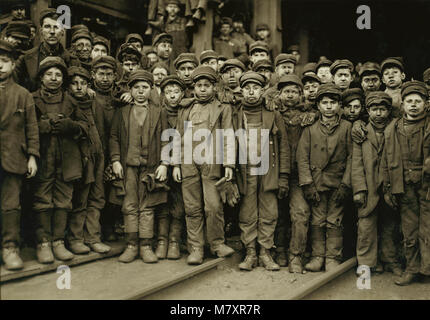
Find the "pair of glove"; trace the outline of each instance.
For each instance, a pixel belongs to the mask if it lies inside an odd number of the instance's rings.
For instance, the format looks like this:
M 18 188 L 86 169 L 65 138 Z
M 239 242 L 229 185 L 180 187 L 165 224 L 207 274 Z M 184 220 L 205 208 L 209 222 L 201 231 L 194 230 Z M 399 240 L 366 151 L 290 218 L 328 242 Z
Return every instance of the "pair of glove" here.
M 229 206 L 233 207 L 239 202 L 240 198 L 240 194 L 238 189 L 237 184 L 231 181 L 227 181 L 227 177 L 224 177 L 217 181 L 215 185 L 220 195 L 221 199 L 224 204 L 228 203 Z
M 162 182 L 158 181 L 155 177 L 155 174 L 147 174 L 142 178 L 142 182 L 146 184 L 147 189 L 149 192 L 162 191 L 169 191 L 170 189 L 170 187 L 165 183 L 167 182 Z
M 311 184 L 303 186 L 303 190 L 305 199 L 310 202 L 312 206 L 316 206 L 318 205 L 320 201 L 320 197 L 318 192 L 313 182 Z M 350 190 L 345 184 L 340 184 L 340 185 L 336 190 L 333 195 L 333 200 L 335 203 L 337 207 L 341 206 L 347 197 L 348 197 Z

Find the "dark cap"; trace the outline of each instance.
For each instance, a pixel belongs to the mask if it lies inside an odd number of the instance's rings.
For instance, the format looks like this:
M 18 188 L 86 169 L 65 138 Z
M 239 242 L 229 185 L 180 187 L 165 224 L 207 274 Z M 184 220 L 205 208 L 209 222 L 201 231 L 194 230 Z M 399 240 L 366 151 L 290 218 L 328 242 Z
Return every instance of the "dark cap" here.
M 117 65 L 117 63 L 115 59 L 111 56 L 100 56 L 93 60 L 92 65 L 92 70 L 94 70 L 101 67 L 110 68 L 116 71 Z
M 63 74 L 63 78 L 67 77 L 68 73 L 67 71 L 67 67 L 64 61 L 61 57 L 55 56 L 48 56 L 40 62 L 38 70 L 38 75 L 39 77 L 43 75 L 45 71 L 49 69 L 50 68 L 55 67 L 59 68 L 62 72 Z
M 356 99 L 358 99 L 361 101 L 363 101 L 364 97 L 364 95 L 363 91 L 359 88 L 349 88 L 342 92 L 342 98 L 343 104 L 344 106 L 348 104 L 350 102 Z
M 199 66 L 192 72 L 191 76 L 194 82 L 196 82 L 200 79 L 202 78 L 206 78 L 207 79 L 213 83 L 216 83 L 217 81 L 217 74 L 215 70 L 209 66 Z
M 390 58 L 386 58 L 381 64 L 381 70 L 382 74 L 384 70 L 385 69 L 389 67 L 395 67 L 399 68 L 402 72 L 404 71 L 403 58 L 401 57 L 388 57 Z
M 317 73 L 319 68 L 323 66 L 327 66 L 329 67 L 331 66 L 333 62 L 330 60 L 326 58 L 323 58 L 319 60 L 316 66 L 315 71 Z
M 189 62 L 193 63 L 196 67 L 199 64 L 196 55 L 193 53 L 182 53 L 178 55 L 178 56 L 174 61 L 174 65 L 175 69 L 178 69 L 180 65 L 184 63 Z
M 423 73 L 423 80 L 424 82 L 428 82 L 430 79 L 430 68 L 427 68 Z
M 256 25 L 256 31 L 265 30 L 271 31 L 270 30 L 270 29 L 268 25 L 269 24 L 264 23 L 260 23 Z
M 416 93 L 421 95 L 427 99 L 428 97 L 428 92 L 424 82 L 414 80 L 410 81 L 406 81 L 402 86 L 401 93 L 402 99 L 406 96 L 413 93 Z
M 359 75 L 360 77 L 371 74 L 378 74 L 380 77 L 381 75 L 381 70 L 380 65 L 374 62 L 365 62 L 361 67 L 359 71 Z
M 233 20 L 229 17 L 222 17 L 220 22 L 220 26 L 224 24 L 229 24 L 231 27 L 233 24 Z
M 174 4 L 178 6 L 180 6 L 180 1 L 178 0 L 164 0 L 164 3 L 166 6 L 170 4 Z
M 130 33 L 132 34 L 128 34 L 125 40 L 125 43 L 133 42 L 130 40 L 136 40 L 138 41 L 143 45 L 144 42 L 142 37 L 139 34 L 135 33 Z
M 77 75 L 82 77 L 89 81 L 91 78 L 90 74 L 85 68 L 76 66 L 73 66 L 68 68 L 68 75 L 69 79 L 72 79 L 72 77 Z
M 10 6 L 10 8 L 11 10 L 21 8 L 26 8 L 26 5 L 28 1 L 19 0 L 15 0 Z
M 5 32 L 7 36 L 11 36 L 22 39 L 29 39 L 31 34 L 30 26 L 26 22 L 22 21 L 11 21 L 7 26 Z
M 153 70 L 157 68 L 162 68 L 166 70 L 168 75 L 169 73 L 170 75 L 169 67 L 166 65 L 167 64 L 161 61 L 157 61 L 159 62 L 153 63 L 155 64 L 151 66 L 150 72 L 151 72 L 155 71 Z
M 218 59 L 219 62 L 220 60 L 223 61 L 227 61 L 228 59 L 225 55 L 219 54 Z
M 269 54 L 269 49 L 267 43 L 263 41 L 254 41 L 249 47 L 249 54 L 252 55 L 252 52 L 257 50 L 267 52 L 265 53 Z
M 91 43 L 93 42 L 93 38 L 92 38 L 91 34 L 83 29 L 75 32 L 72 37 L 71 40 L 72 43 L 76 42 L 79 39 L 84 38 L 88 39 Z
M 386 93 L 382 91 L 372 91 L 367 94 L 365 100 L 366 108 L 370 108 L 373 105 L 377 105 L 384 104 L 386 107 L 391 108 L 392 106 L 392 100 L 391 96 Z
M 281 77 L 277 85 L 278 90 L 280 90 L 284 87 L 288 85 L 294 85 L 298 86 L 302 91 L 303 89 L 303 85 L 301 81 L 297 75 L 293 74 L 288 74 Z
M 155 37 L 154 38 L 152 44 L 153 47 L 156 47 L 158 43 L 163 42 L 167 42 L 171 44 L 173 43 L 173 38 L 170 34 L 166 33 L 162 33 L 160 34 L 159 34 Z
M 183 92 L 186 88 L 186 86 L 184 82 L 176 75 L 170 75 L 168 76 L 167 76 L 161 81 L 160 86 L 161 90 L 164 90 L 165 87 L 170 84 L 175 84 L 179 86 Z
M 154 82 L 153 75 L 149 72 L 145 70 L 140 69 L 134 71 L 130 74 L 128 83 L 128 87 L 132 87 L 135 82 L 138 81 L 144 81 L 150 83 L 151 87 L 152 86 Z
M 245 65 L 239 60 L 237 59 L 229 59 L 225 61 L 220 70 L 220 73 L 224 73 L 225 72 L 229 69 L 234 67 L 238 67 L 239 68 L 243 71 L 247 70 L 246 69 Z
M 16 55 L 16 52 L 13 45 L 10 43 L 4 40 L 0 40 L 0 54 L 5 54 L 14 59 L 16 58 L 15 53 Z
M 287 49 L 287 53 L 291 53 L 295 51 L 300 52 L 300 49 L 298 45 L 294 44 L 295 45 L 290 45 Z
M 206 51 L 202 51 L 199 58 L 200 64 L 202 64 L 205 60 L 212 59 L 218 59 L 218 53 L 216 51 L 212 50 L 204 50 Z
M 321 84 L 321 79 L 314 73 L 308 73 L 305 75 L 303 75 L 301 80 L 303 84 L 304 86 L 306 82 L 311 81 L 317 82 Z
M 253 71 L 257 72 L 262 68 L 267 68 L 271 70 L 273 73 L 274 69 L 273 66 L 270 60 L 264 59 L 260 59 L 262 60 L 259 60 L 255 63 L 253 64 L 252 69 Z
M 125 43 L 120 46 L 117 56 L 118 61 L 122 63 L 124 54 L 129 54 L 134 55 L 137 57 L 138 61 L 140 61 L 142 56 L 141 52 L 132 44 L 128 43 Z
M 244 23 L 245 21 L 245 17 L 243 13 L 235 13 L 232 17 L 233 22 L 240 22 Z
M 93 45 L 99 44 L 104 45 L 107 49 L 107 50 L 109 54 L 110 50 L 109 40 L 104 37 L 97 35 L 93 40 Z
M 337 60 L 336 60 L 331 64 L 330 69 L 331 74 L 334 75 L 337 71 L 338 70 L 344 68 L 349 69 L 351 73 L 354 69 L 354 67 L 352 63 L 352 62 L 347 59 L 339 59 Z
M 295 66 L 297 63 L 297 61 L 295 56 L 291 54 L 281 53 L 275 59 L 275 66 L 277 66 L 281 64 L 289 62 L 294 64 Z
M 40 26 L 42 26 L 43 20 L 47 17 L 53 18 L 55 21 L 59 16 L 59 14 L 57 13 L 55 8 L 49 8 L 42 10 L 40 13 L 39 20 Z
M 306 64 L 305 64 L 302 71 L 302 77 L 305 73 L 309 72 L 316 73 L 316 67 L 318 65 L 314 62 L 310 62 Z
M 321 99 L 323 96 L 328 95 L 332 95 L 337 96 L 340 101 L 341 97 L 341 92 L 339 88 L 335 85 L 332 83 L 327 83 L 320 85 L 317 92 L 316 99 L 317 101 Z
M 243 73 L 240 78 L 239 80 L 240 86 L 241 88 L 245 86 L 248 83 L 255 83 L 261 86 L 262 87 L 264 87 L 266 83 L 266 78 L 258 73 L 253 71 L 248 71 L 244 73 Z
M 71 32 L 71 34 L 72 38 L 74 34 L 79 31 L 85 31 L 89 33 L 90 32 L 88 26 L 87 26 L 83 24 L 76 24 L 78 25 L 73 25 L 70 30 Z

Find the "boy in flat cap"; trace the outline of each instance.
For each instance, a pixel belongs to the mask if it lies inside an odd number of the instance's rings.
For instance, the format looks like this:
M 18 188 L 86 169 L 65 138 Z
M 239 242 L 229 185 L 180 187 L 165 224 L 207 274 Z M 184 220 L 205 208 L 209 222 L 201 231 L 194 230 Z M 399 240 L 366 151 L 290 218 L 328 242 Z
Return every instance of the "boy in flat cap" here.
M 38 169 L 36 160 L 39 156 L 39 137 L 33 97 L 27 90 L 14 82 L 12 75 L 15 64 L 14 47 L 9 43 L 0 39 L 0 167 L 0 192 L 1 198 L 0 205 L 2 224 L 2 259 L 7 269 L 11 270 L 22 269 L 23 262 L 19 255 L 21 216 L 20 194 L 22 189 L 22 181 L 25 174 L 28 179 L 35 176 Z
M 151 97 L 153 101 L 157 104 L 160 104 L 160 99 L 162 91 L 160 86 L 163 79 L 169 75 L 169 69 L 164 63 L 160 62 L 158 62 L 151 67 L 150 71 L 152 74 L 154 78 L 154 85 L 152 90 L 151 91 Z
M 167 177 L 168 162 L 161 161 L 162 149 L 166 143 L 161 141 L 161 134 L 167 127 L 167 119 L 161 108 L 153 103 L 149 98 L 153 84 L 153 77 L 150 72 L 143 70 L 137 70 L 130 75 L 129 82 L 133 103 L 117 110 L 113 120 L 110 141 L 110 153 L 114 175 L 118 178 L 125 181 L 125 195 L 122 208 L 124 218 L 127 246 L 119 258 L 119 262 L 130 263 L 138 256 L 140 247 L 140 256 L 145 263 L 154 263 L 159 260 L 152 250 L 152 241 L 154 234 L 154 210 L 156 206 L 167 201 L 167 193 L 162 185 Z
M 93 46 L 93 39 L 91 35 L 88 31 L 83 30 L 79 30 L 73 34 L 71 41 L 71 53 L 75 55 L 79 60 L 81 66 L 85 68 L 88 72 L 91 71 L 91 54 Z
M 185 98 L 190 98 L 194 96 L 194 84 L 191 76 L 193 72 L 198 65 L 198 61 L 196 55 L 193 53 L 182 53 L 175 59 L 174 64 L 176 71 L 176 73 L 183 82 L 185 83 L 186 87 L 185 94 Z
M 315 71 L 317 75 L 321 80 L 321 84 L 333 82 L 332 81 L 333 77 L 330 71 L 330 66 L 332 65 L 332 61 L 324 57 L 321 57 L 316 66 Z
M 159 212 L 157 212 L 158 234 L 158 241 L 157 248 L 155 253 L 158 259 L 170 259 L 175 260 L 180 258 L 180 244 L 182 229 L 183 229 L 185 212 L 182 193 L 181 184 L 173 180 L 172 175 L 169 173 L 168 184 L 170 188 L 167 203 L 161 205 Z M 167 116 L 168 127 L 175 130 L 177 126 L 177 119 L 181 101 L 184 96 L 186 85 L 177 75 L 172 75 L 164 78 L 160 85 L 162 92 L 162 106 Z
M 72 201 L 73 209 L 69 222 L 69 229 L 68 240 L 70 250 L 75 254 L 86 254 L 91 250 L 100 253 L 107 253 L 111 248 L 101 242 L 100 212 L 103 208 L 105 204 L 104 183 L 103 179 L 104 169 L 104 157 L 102 141 L 99 133 L 101 128 L 96 125 L 103 122 L 103 114 L 96 109 L 92 99 L 88 94 L 88 88 L 91 77 L 89 72 L 82 67 L 70 67 L 68 70 L 68 93 L 66 98 L 70 100 L 77 113 L 78 117 L 83 119 L 88 125 L 88 131 L 87 138 L 79 142 L 79 146 L 81 151 L 83 171 L 82 179 L 76 184 Z
M 373 272 L 380 271 L 382 261 L 385 265 L 385 270 L 390 271 L 399 276 L 402 271 L 399 263 L 397 253 L 396 233 L 399 224 L 398 213 L 385 203 L 382 187 L 382 177 L 379 173 L 384 143 L 384 130 L 392 120 L 390 116 L 391 108 L 391 96 L 381 91 L 373 91 L 366 96 L 366 107 L 369 114 L 369 122 L 366 127 L 369 137 L 361 144 L 353 143 L 353 151 L 351 179 L 354 203 L 358 206 L 358 232 L 356 252 L 359 267 L 364 265 L 370 267 Z
M 342 94 L 342 106 L 343 108 L 342 117 L 346 120 L 352 123 L 358 120 L 366 120 L 365 115 L 364 95 L 363 91 L 359 88 L 351 88 L 345 90 Z
M 17 82 L 32 92 L 38 89 L 38 67 L 41 61 L 50 56 L 60 56 L 67 66 L 79 66 L 80 64 L 79 60 L 71 55 L 62 45 L 60 41 L 64 34 L 64 28 L 57 22 L 59 15 L 54 8 L 49 8 L 40 12 L 40 37 L 41 43 L 21 56 L 16 62 L 15 75 Z
M 424 83 L 419 81 L 408 81 L 401 88 L 403 116 L 401 119 L 396 119 L 387 126 L 384 137 L 385 141 L 383 154 L 381 162 L 383 177 L 384 199 L 392 208 L 398 208 L 400 212 L 404 246 L 403 250 L 406 258 L 406 268 L 401 277 L 394 280 L 397 285 L 408 285 L 417 280 L 419 273 L 430 276 L 430 242 L 429 238 L 430 232 L 429 183 L 428 171 L 429 149 L 429 119 L 426 113 L 427 90 Z
M 204 255 L 203 251 L 204 241 L 203 229 L 205 217 L 207 236 L 211 251 L 221 257 L 232 255 L 235 251 L 225 244 L 224 233 L 224 215 L 222 201 L 215 185 L 218 180 L 225 176 L 228 182 L 233 178 L 233 171 L 235 164 L 235 145 L 233 139 L 224 139 L 223 148 L 219 150 L 219 144 L 215 141 L 222 138 L 216 130 L 221 129 L 227 130 L 232 128 L 231 105 L 220 103 L 216 98 L 214 90 L 217 79 L 217 73 L 209 66 L 199 66 L 194 71 L 192 77 L 195 84 L 195 91 L 196 99 L 189 106 L 179 109 L 177 129 L 182 137 L 182 159 L 175 161 L 175 167 L 173 171 L 173 177 L 176 182 L 181 182 L 186 216 L 189 255 L 187 259 L 188 264 L 202 264 Z M 184 132 L 189 136 L 190 131 L 199 133 L 200 129 L 211 132 L 207 144 L 211 145 L 212 155 L 207 148 L 189 160 L 189 155 L 193 153 L 192 150 L 187 151 L 183 148 L 189 145 L 190 141 L 185 141 Z M 198 143 L 192 142 L 190 147 L 194 150 L 198 147 Z M 215 160 L 222 154 L 222 164 Z
M 353 65 L 349 60 L 345 59 L 340 59 L 342 60 L 335 60 L 331 66 L 330 67 L 330 71 L 333 76 L 333 83 L 342 91 L 343 91 L 349 88 L 351 83 L 353 79 L 352 73 L 353 71 Z
M 238 106 L 242 98 L 242 92 L 239 84 L 239 80 L 241 76 L 245 70 L 245 66 L 242 62 L 237 59 L 228 59 L 223 65 L 220 69 L 220 74 L 222 82 L 219 87 L 218 94 L 218 99 L 222 102 L 228 103 L 234 106 Z
M 237 40 L 232 38 L 231 34 L 233 30 L 232 19 L 224 16 L 221 20 L 219 27 L 219 37 L 213 39 L 213 47 L 215 51 L 222 55 L 224 55 L 229 59 L 235 58 L 239 60 L 243 63 L 246 63 L 247 59 L 248 59 L 246 46 L 244 46 Z
M 360 82 L 361 87 L 366 95 L 368 92 L 377 91 L 379 90 L 382 82 L 381 81 L 381 71 L 380 67 L 377 63 L 371 62 L 367 62 L 362 65 L 362 66 L 359 71 L 360 81 Z
M 402 112 L 401 107 L 402 101 L 401 90 L 403 82 L 406 77 L 404 72 L 404 68 L 402 58 L 396 57 L 391 57 L 386 59 L 381 63 L 382 81 L 386 87 L 385 92 L 391 96 L 393 109 L 392 110 L 392 116 L 398 118 L 402 118 Z
M 202 51 L 199 58 L 200 65 L 206 65 L 212 67 L 217 73 L 219 69 L 218 62 L 218 53 L 213 50 L 204 50 L 206 51 Z
M 149 68 L 154 64 L 159 61 L 159 59 L 157 53 L 153 47 L 144 50 L 144 55 L 146 55 L 148 62 L 148 68 Z
M 154 37 L 152 45 L 157 54 L 158 58 L 159 61 L 164 63 L 170 68 L 170 72 L 172 75 L 175 71 L 172 55 L 173 49 L 172 47 L 173 39 L 171 35 L 167 33 L 162 33 Z
M 297 147 L 302 133 L 305 127 L 313 123 L 314 120 L 308 123 L 307 118 L 315 119 L 315 111 L 307 105 L 302 103 L 303 91 L 303 86 L 299 78 L 294 74 L 289 74 L 281 78 L 277 86 L 280 93 L 277 110 L 279 111 L 283 119 L 287 133 L 288 141 L 290 148 L 291 169 L 289 185 L 290 188 L 289 201 L 279 200 L 279 218 L 275 233 L 275 242 L 277 255 L 276 260 L 281 266 L 286 266 L 289 262 L 289 271 L 292 273 L 303 273 L 302 259 L 306 248 L 310 210 L 309 206 L 299 185 L 299 180 L 297 164 Z M 288 218 L 287 214 L 289 208 L 291 223 L 291 233 L 289 258 L 286 257 L 287 239 Z
M 24 51 L 28 49 L 29 42 L 30 38 L 30 28 L 28 24 L 24 21 L 11 21 L 5 30 L 5 35 L 4 39 L 13 45 L 16 52 L 20 55 L 24 54 Z
M 187 33 L 186 28 L 186 18 L 180 14 L 180 0 L 164 0 L 165 10 L 167 14 L 164 19 L 164 32 L 172 36 L 172 59 L 176 59 L 176 57 L 180 54 L 188 51 L 190 44 L 190 40 Z
M 300 53 L 300 49 L 299 45 L 295 44 L 288 46 L 286 53 L 294 55 L 295 57 L 297 62 L 295 68 L 295 73 L 299 76 L 302 74 L 303 70 L 303 64 L 299 63 L 301 62 L 300 60 L 301 56 Z
M 240 192 L 243 196 L 240 207 L 239 224 L 241 231 L 241 239 L 246 249 L 246 257 L 239 265 L 239 269 L 251 271 L 257 264 L 256 246 L 258 242 L 260 248 L 259 253 L 260 265 L 264 266 L 266 270 L 273 271 L 279 270 L 280 266 L 273 261 L 270 250 L 274 245 L 275 228 L 278 216 L 277 199 L 285 199 L 288 195 L 288 178 L 290 171 L 290 164 L 288 140 L 283 120 L 278 111 L 269 111 L 264 106 L 263 93 L 266 79 L 256 72 L 248 71 L 241 76 L 240 83 L 243 93 L 243 99 L 238 111 L 234 113 L 233 124 L 235 131 L 242 130 L 244 137 L 238 136 L 239 148 L 239 153 L 247 156 L 247 161 L 239 166 L 237 178 Z M 253 159 L 250 151 L 246 146 L 256 146 L 256 157 L 260 157 L 258 162 Z M 269 131 L 268 136 L 261 135 L 264 129 Z M 246 145 L 241 143 L 244 138 L 248 141 Z M 253 136 L 252 131 L 258 132 Z M 257 137 L 254 142 L 252 136 Z
M 262 60 L 266 60 L 270 59 L 269 54 L 269 49 L 266 43 L 262 41 L 256 41 L 250 45 L 249 50 L 249 57 L 251 64 L 251 68 L 257 61 Z
M 260 23 L 256 25 L 255 41 L 264 41 L 267 45 L 269 49 L 270 61 L 274 61 L 275 57 L 279 56 L 280 50 L 277 44 L 272 41 L 271 34 L 269 26 L 265 23 Z
M 95 36 L 93 42 L 93 47 L 91 53 L 91 61 L 94 61 L 97 57 L 110 55 L 110 47 L 108 39 L 105 38 L 101 36 Z
M 317 111 L 316 98 L 319 86 L 321 85 L 321 80 L 315 73 L 309 72 L 302 76 L 303 91 L 305 100 L 305 104 L 307 105 L 307 109 L 313 109 L 313 110 Z
M 252 71 L 254 71 L 262 75 L 266 78 L 266 82 L 265 87 L 264 86 L 265 91 L 270 87 L 273 73 L 274 71 L 273 64 L 268 60 L 258 60 L 252 67 Z
M 341 92 L 335 84 L 324 84 L 319 87 L 316 100 L 321 115 L 318 121 L 311 126 L 304 129 L 297 148 L 297 161 L 299 177 L 299 183 L 303 190 L 305 197 L 311 205 L 311 227 L 312 257 L 310 262 L 305 265 L 306 269 L 315 272 L 319 272 L 325 263 L 325 269 L 328 271 L 339 265 L 342 258 L 343 242 L 342 226 L 343 214 L 343 205 L 351 185 L 350 179 L 351 171 L 352 144 L 350 135 L 351 125 L 348 121 L 341 119 L 339 114 L 341 103 Z
M 78 141 L 86 136 L 88 131 L 87 122 L 78 118 L 77 111 L 65 96 L 63 86 L 67 76 L 67 66 L 60 57 L 46 57 L 40 64 L 38 73 L 41 83 L 41 88 L 33 93 L 39 127 L 40 145 L 40 158 L 39 169 L 35 177 L 33 210 L 37 213 L 38 223 L 36 234 L 38 243 L 37 248 L 37 258 L 40 263 L 54 263 L 54 257 L 59 260 L 70 260 L 75 256 L 65 248 L 64 241 L 67 219 L 72 207 L 73 184 L 82 177 L 82 164 Z

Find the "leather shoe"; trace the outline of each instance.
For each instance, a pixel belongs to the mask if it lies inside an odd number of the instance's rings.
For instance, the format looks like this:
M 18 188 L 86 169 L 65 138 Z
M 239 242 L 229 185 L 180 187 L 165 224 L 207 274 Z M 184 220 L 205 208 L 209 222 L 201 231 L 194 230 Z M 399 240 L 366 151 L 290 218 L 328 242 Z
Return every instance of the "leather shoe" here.
M 276 271 L 280 270 L 280 266 L 276 263 L 274 262 L 272 257 L 270 254 L 269 250 L 265 249 L 266 248 L 261 248 L 260 250 L 259 259 L 260 265 L 264 267 L 266 270 L 271 271 Z
M 66 249 L 64 245 L 64 241 L 62 240 L 57 240 L 52 243 L 53 248 L 53 251 L 55 258 L 59 260 L 66 261 L 73 259 L 74 257 L 73 253 Z
M 305 265 L 305 269 L 312 272 L 317 272 L 321 271 L 322 267 L 324 263 L 324 258 L 322 257 L 312 257 L 310 261 Z
M 418 274 L 408 273 L 410 272 L 404 272 L 403 274 L 394 281 L 396 285 L 402 286 L 406 286 L 409 285 L 418 280 Z
M 223 243 L 215 247 L 211 250 L 212 254 L 216 254 L 219 258 L 224 257 L 230 256 L 236 251 L 230 247 Z
M 338 260 L 330 258 L 326 258 L 325 263 L 325 269 L 326 271 L 330 271 L 334 269 L 341 264 L 340 263 Z
M 187 259 L 187 263 L 191 265 L 199 265 L 203 263 L 203 256 L 204 258 L 203 248 L 193 246 L 190 250 L 190 253 Z
M 302 264 L 301 257 L 297 255 L 290 254 L 289 257 L 289 272 L 292 273 L 298 273 L 302 274 L 303 272 L 303 268 Z
M 170 241 L 168 246 L 167 259 L 174 260 L 176 260 L 180 258 L 180 254 L 179 243 L 175 241 Z
M 154 253 L 152 249 L 151 245 L 144 245 L 140 247 L 140 255 L 144 263 L 154 263 L 158 262 L 158 258 L 157 257 Z
M 69 245 L 69 249 L 75 254 L 85 254 L 89 253 L 91 249 L 82 242 L 71 242 Z
M 3 248 L 2 257 L 5 264 L 6 269 L 11 270 L 17 270 L 22 269 L 24 265 L 22 260 L 20 256 L 19 255 L 19 250 L 20 249 L 15 246 L 10 246 L 12 247 L 7 247 Z
M 96 242 L 98 243 L 93 243 L 89 244 L 90 247 L 92 251 L 99 253 L 108 253 L 111 249 L 111 247 L 101 242 Z
M 44 243 L 39 243 L 37 246 L 37 251 L 36 253 L 38 262 L 42 264 L 47 264 L 52 263 L 54 262 L 54 258 L 52 250 L 52 247 L 50 242 L 42 242 Z
M 287 257 L 285 252 L 283 247 L 282 249 L 278 250 L 276 250 L 277 255 L 276 256 L 275 260 L 277 264 L 279 264 L 280 267 L 286 267 L 288 263 Z
M 138 254 L 138 249 L 137 245 L 128 244 L 126 248 L 122 254 L 118 257 L 119 262 L 128 263 L 134 261 Z
M 158 259 L 165 259 L 167 254 L 167 250 L 166 241 L 164 240 L 159 240 L 157 246 L 156 251 L 155 253 Z

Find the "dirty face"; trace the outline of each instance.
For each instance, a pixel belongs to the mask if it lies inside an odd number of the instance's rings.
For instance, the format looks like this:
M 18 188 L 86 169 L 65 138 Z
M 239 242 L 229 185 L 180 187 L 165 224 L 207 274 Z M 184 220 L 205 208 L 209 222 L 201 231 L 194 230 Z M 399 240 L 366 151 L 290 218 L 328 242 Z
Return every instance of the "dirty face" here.
M 285 62 L 283 63 L 282 63 L 277 66 L 276 65 L 275 71 L 279 78 L 280 78 L 285 75 L 294 73 L 295 65 L 291 62 Z
M 243 96 L 245 102 L 250 103 L 256 103 L 260 99 L 264 92 L 264 91 L 263 87 L 259 84 L 253 82 L 249 82 L 245 84 L 246 85 L 242 88 L 242 92 Z
M 85 61 L 89 59 L 91 55 L 92 49 L 92 44 L 90 40 L 86 38 L 80 38 L 75 41 L 74 45 L 76 54 L 79 59 Z
M 44 87 L 51 90 L 56 90 L 60 88 L 62 86 L 63 82 L 63 74 L 62 72 L 59 68 L 55 67 L 51 67 L 44 72 L 41 78 L 41 81 Z
M 69 91 L 73 97 L 78 98 L 82 98 L 86 96 L 88 88 L 88 80 L 78 75 L 77 75 L 72 78 L 72 79 L 69 85 Z
M 198 80 L 197 80 L 194 87 L 196 96 L 200 99 L 205 101 L 210 99 L 210 98 L 214 96 L 215 91 L 214 90 L 214 84 L 210 81 L 208 79 L 202 78 Z
M 340 101 L 336 99 L 333 97 L 326 95 L 321 98 L 318 103 L 318 108 L 323 117 L 328 118 L 332 118 L 336 116 L 339 112 L 340 108 Z
M 104 45 L 100 44 L 95 44 L 91 52 L 91 57 L 93 60 L 98 57 L 101 56 L 108 56 L 107 49 Z
M 193 81 L 191 77 L 191 75 L 196 67 L 196 66 L 194 63 L 190 62 L 184 62 L 178 66 L 177 73 L 180 78 L 185 82 L 187 86 L 191 85 Z
M 9 56 L 4 54 L 0 54 L 0 81 L 3 81 L 9 77 L 13 71 L 15 67 L 15 63 Z
M 417 93 L 412 93 L 407 95 L 403 98 L 402 105 L 404 111 L 407 119 L 413 120 L 414 119 L 420 118 L 425 112 L 425 101 L 424 97 Z
M 350 85 L 353 79 L 352 80 L 352 75 L 350 69 L 346 68 L 339 68 L 336 72 L 333 78 L 334 84 L 340 88 L 342 90 L 348 89 Z
M 290 84 L 285 86 L 281 89 L 279 97 L 283 105 L 289 107 L 293 107 L 300 103 L 301 97 L 301 90 L 298 86 L 294 84 Z
M 167 71 L 166 69 L 157 67 L 158 68 L 154 68 L 154 69 L 152 72 L 154 79 L 154 84 L 157 86 L 159 86 L 161 82 L 167 75 Z
M 321 85 L 316 81 L 306 81 L 304 85 L 304 95 L 305 99 L 309 101 L 313 101 L 316 99 L 316 95 L 319 87 Z
M 370 75 L 366 75 L 362 76 L 361 85 L 364 91 L 367 92 L 375 91 L 379 90 L 380 84 L 381 86 L 381 81 L 380 77 L 376 74 L 368 74 Z
M 92 76 L 96 85 L 97 86 L 102 89 L 105 90 L 109 89 L 113 84 L 115 79 L 115 74 L 113 69 L 104 67 L 99 67 L 101 68 L 97 68 L 95 72 L 93 70 L 92 75 Z
M 351 122 L 352 122 L 356 121 L 359 117 L 363 107 L 360 100 L 359 99 L 355 99 L 351 101 L 345 106 L 344 107 L 344 115 L 347 120 Z
M 395 89 L 401 86 L 405 78 L 405 74 L 397 67 L 388 67 L 384 69 L 383 74 L 382 80 L 383 82 L 388 88 Z
M 149 98 L 151 90 L 151 84 L 146 81 L 137 81 L 132 85 L 131 90 L 131 95 L 136 103 L 139 104 L 144 104 Z
M 369 119 L 370 119 L 376 123 L 381 123 L 385 122 L 385 119 L 387 119 L 390 113 L 390 110 L 383 104 L 379 104 L 381 105 L 373 105 L 368 108 Z
M 174 107 L 178 106 L 179 103 L 182 99 L 184 95 L 184 92 L 179 85 L 175 84 L 169 84 L 167 85 L 166 85 L 163 91 L 164 95 L 169 106 Z
M 244 71 L 238 67 L 227 67 L 227 68 L 221 76 L 225 84 L 232 89 L 238 88 L 239 84 L 239 80 Z
M 332 75 L 330 71 L 330 67 L 328 66 L 322 66 L 318 68 L 317 72 L 317 76 L 321 79 L 321 83 L 330 83 L 332 80 Z

